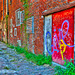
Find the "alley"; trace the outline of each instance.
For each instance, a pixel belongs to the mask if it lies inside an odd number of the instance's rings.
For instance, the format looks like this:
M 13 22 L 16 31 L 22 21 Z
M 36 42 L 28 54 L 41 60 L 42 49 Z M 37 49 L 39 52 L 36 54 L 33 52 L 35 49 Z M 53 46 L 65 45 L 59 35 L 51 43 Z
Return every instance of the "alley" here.
M 7 47 L 4 43 L 0 42 L 0 75 L 54 75 L 54 72 L 50 66 L 38 66 L 35 64 L 31 62 L 26 60 L 25 57 L 25 56 L 19 54 L 13 49 Z

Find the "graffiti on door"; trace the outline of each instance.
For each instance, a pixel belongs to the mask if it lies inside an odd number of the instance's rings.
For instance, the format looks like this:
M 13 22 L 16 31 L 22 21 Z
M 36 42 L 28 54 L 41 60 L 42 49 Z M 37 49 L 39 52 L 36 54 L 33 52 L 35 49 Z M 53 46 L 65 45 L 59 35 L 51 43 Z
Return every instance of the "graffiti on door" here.
M 57 53 L 60 52 L 62 59 L 63 60 L 64 60 L 63 55 L 63 54 L 66 50 L 67 45 L 69 47 L 74 47 L 74 45 L 69 44 L 73 41 L 71 40 L 72 36 L 72 33 L 71 35 L 69 31 L 68 33 L 69 29 L 69 21 L 68 20 L 64 20 L 61 26 L 62 27 L 58 29 L 58 35 L 56 33 L 56 29 L 52 30 L 54 31 L 53 36 L 53 44 L 50 46 L 54 49 L 53 50 L 51 53 L 49 50 L 47 44 L 47 38 L 49 34 L 49 36 L 51 41 L 52 41 L 50 32 L 48 31 L 46 34 L 45 42 L 46 46 L 46 48 L 49 54 L 51 55 L 55 52 L 54 51 L 57 51 Z M 65 40 L 68 36 L 69 40 L 67 40 L 68 43 L 65 42 Z M 57 35 L 58 36 L 60 37 L 58 39 Z

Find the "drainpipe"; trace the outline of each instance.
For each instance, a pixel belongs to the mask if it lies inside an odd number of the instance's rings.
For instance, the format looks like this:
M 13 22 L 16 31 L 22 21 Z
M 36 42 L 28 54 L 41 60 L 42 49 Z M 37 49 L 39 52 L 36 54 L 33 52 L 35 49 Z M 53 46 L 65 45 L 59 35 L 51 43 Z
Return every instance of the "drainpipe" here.
M 4 0 L 3 1 L 3 21 L 4 19 Z
M 8 0 L 6 0 L 6 15 L 9 15 L 8 6 Z M 7 44 L 8 42 L 8 23 L 7 24 Z M 7 20 L 8 21 L 8 17 Z

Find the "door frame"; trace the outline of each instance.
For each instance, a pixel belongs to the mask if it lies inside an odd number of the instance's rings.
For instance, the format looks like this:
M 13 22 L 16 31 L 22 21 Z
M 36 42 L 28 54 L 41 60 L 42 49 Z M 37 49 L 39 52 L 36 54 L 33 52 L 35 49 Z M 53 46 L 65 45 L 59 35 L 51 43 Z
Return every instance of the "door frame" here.
M 50 15 L 44 16 L 44 53 L 43 51 L 44 55 L 47 55 L 48 51 L 47 53 L 46 48 L 45 42 L 46 34 L 45 35 L 46 31 L 46 27 L 45 22 L 46 17 L 50 17 L 51 15 L 51 39 L 52 37 L 52 14 Z M 51 43 L 52 43 L 52 42 L 51 41 Z

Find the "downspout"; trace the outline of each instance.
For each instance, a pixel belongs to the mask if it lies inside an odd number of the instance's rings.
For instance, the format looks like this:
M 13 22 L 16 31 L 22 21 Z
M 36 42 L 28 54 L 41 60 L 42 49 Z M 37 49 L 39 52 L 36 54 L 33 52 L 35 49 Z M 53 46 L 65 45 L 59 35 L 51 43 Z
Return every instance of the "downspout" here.
M 3 1 L 3 21 L 4 19 L 4 0 Z
M 9 14 L 8 11 L 9 13 L 8 8 L 8 0 L 6 0 L 6 11 L 7 9 L 6 15 L 10 15 Z M 8 42 L 8 17 L 6 21 L 7 21 L 7 44 Z

